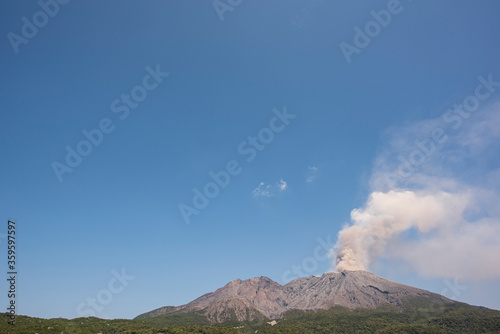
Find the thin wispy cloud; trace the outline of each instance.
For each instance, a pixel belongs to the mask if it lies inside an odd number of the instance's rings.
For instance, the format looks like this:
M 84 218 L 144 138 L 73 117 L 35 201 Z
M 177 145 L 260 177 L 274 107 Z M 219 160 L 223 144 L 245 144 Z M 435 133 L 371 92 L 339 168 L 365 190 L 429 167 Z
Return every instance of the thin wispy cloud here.
M 270 189 L 270 185 L 265 185 L 264 181 L 263 183 L 262 181 L 257 188 L 252 191 L 253 196 L 256 197 L 271 197 Z
M 274 184 L 265 184 L 264 182 L 260 182 L 257 188 L 255 188 L 252 192 L 252 193 L 255 198 L 264 197 L 273 197 L 284 191 L 286 191 L 288 187 L 287 182 L 282 179 L 279 180 L 281 181 L 279 181 Z
M 287 188 L 287 182 L 285 182 L 282 178 L 277 184 L 278 188 L 279 186 L 280 191 L 285 191 Z
M 313 182 L 316 178 L 318 174 L 318 167 L 313 166 L 309 166 L 307 171 L 307 175 L 306 182 L 309 183 Z

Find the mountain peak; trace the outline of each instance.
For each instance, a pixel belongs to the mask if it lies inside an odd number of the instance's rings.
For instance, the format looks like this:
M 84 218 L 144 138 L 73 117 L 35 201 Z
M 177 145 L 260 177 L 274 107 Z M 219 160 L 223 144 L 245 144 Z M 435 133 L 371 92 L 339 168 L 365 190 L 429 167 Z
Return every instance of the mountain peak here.
M 259 276 L 261 277 L 256 277 L 243 280 L 239 278 L 228 283 L 229 284 L 238 284 L 246 282 L 252 282 L 250 283 L 259 282 L 275 282 L 269 278 L 265 276 Z

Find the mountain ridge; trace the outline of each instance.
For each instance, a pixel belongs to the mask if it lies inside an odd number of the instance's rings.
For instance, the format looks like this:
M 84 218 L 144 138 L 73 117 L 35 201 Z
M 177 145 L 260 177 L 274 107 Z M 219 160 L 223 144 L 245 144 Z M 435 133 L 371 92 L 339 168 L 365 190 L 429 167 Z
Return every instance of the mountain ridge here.
M 252 278 L 245 280 L 237 279 L 212 292 L 203 295 L 186 304 L 178 306 L 166 306 L 139 315 L 134 319 L 141 319 L 170 314 L 193 313 L 204 315 L 211 323 L 220 323 L 230 321 L 252 321 L 266 319 L 280 319 L 292 310 L 312 311 L 327 310 L 339 305 L 351 310 L 358 309 L 375 309 L 384 305 L 391 305 L 403 312 L 406 304 L 410 299 L 423 298 L 442 304 L 451 304 L 455 302 L 441 295 L 385 279 L 365 271 L 344 271 L 338 273 L 332 272 L 326 273 L 321 276 L 313 276 L 298 278 L 282 285 L 264 276 Z

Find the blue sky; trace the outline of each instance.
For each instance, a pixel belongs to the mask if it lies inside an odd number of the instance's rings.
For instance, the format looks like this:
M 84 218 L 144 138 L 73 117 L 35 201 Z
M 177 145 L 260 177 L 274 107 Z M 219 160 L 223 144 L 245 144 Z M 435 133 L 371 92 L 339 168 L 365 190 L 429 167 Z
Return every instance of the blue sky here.
M 375 20 L 370 12 L 397 8 L 394 1 L 244 1 L 219 16 L 211 1 L 70 1 L 60 3 L 52 16 L 36 14 L 43 9 L 36 1 L 4 1 L 0 6 L 1 52 L 0 101 L 2 108 L 0 123 L 0 210 L 4 227 L 9 218 L 18 224 L 18 314 L 43 317 L 76 317 L 81 309 L 91 310 L 86 298 L 105 300 L 95 312 L 98 317 L 129 318 L 158 307 L 183 304 L 232 280 L 264 275 L 282 284 L 295 264 L 308 276 L 332 269 L 331 259 L 314 255 L 320 239 L 334 243 L 353 209 L 363 206 L 371 191 L 375 163 L 387 145 L 388 130 L 397 142 L 397 128 L 409 129 L 423 121 L 435 119 L 475 91 L 479 76 L 500 80 L 498 1 L 402 1 L 386 26 L 374 33 L 369 44 L 350 56 L 349 63 L 339 45 L 345 43 L 355 46 L 355 29 Z M 417 268 L 386 256 L 373 263 L 371 269 L 376 275 L 441 293 L 455 277 L 428 277 Z M 232 160 L 241 169 L 215 197 L 186 223 L 178 205 L 193 205 L 193 188 L 202 189 L 213 180 L 208 173 L 223 171 Z M 485 279 L 460 281 L 465 287 L 454 299 L 500 309 L 499 276 L 494 274 Z M 82 130 L 107 129 L 75 167 L 66 166 L 67 147 L 73 150 L 86 138 Z M 241 151 L 254 135 L 268 140 L 270 123 L 281 126 L 249 162 Z M 132 279 L 110 293 L 110 283 L 123 268 Z M 477 165 L 464 163 L 454 175 L 479 174 Z M 39 21 L 38 33 L 23 38 L 23 24 Z M 478 108 L 490 110 L 498 99 L 500 91 L 496 91 Z M 479 171 L 497 171 L 499 161 L 492 158 Z M 58 177 L 53 162 L 72 168 Z M 272 121 L 285 110 L 296 118 Z M 127 95 L 137 96 L 137 104 L 123 102 Z

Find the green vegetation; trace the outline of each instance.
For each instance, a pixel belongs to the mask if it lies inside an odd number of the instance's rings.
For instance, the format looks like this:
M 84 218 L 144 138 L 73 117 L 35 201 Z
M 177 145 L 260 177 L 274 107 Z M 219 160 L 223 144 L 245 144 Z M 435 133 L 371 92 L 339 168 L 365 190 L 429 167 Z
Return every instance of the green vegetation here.
M 152 327 L 142 323 L 129 320 L 106 320 L 93 317 L 85 318 L 78 318 L 70 320 L 64 319 L 43 319 L 24 316 L 17 316 L 15 325 L 8 325 L 8 318 L 6 314 L 1 314 L 0 319 L 0 333 L 20 333 L 24 334 L 33 333 L 45 333 L 58 334 L 63 333 L 67 334 L 108 333 L 148 333 L 155 334 L 157 333 Z
M 417 308 L 403 312 L 382 310 L 357 310 L 351 311 L 337 307 L 330 310 L 316 313 L 295 311 L 287 316 L 277 325 L 271 328 L 264 328 L 258 333 L 288 333 L 288 330 L 292 329 L 291 333 L 423 333 L 500 333 L 500 312 L 491 310 L 472 307 L 459 304 L 460 305 L 431 309 Z
M 423 300 L 419 301 L 415 300 L 405 306 L 405 313 L 392 306 L 381 307 L 375 310 L 357 310 L 351 311 L 341 307 L 335 307 L 326 311 L 315 312 L 291 311 L 274 326 L 269 325 L 266 321 L 209 325 L 201 314 L 192 313 L 182 314 L 169 314 L 147 319 L 125 320 L 107 320 L 95 318 L 79 318 L 71 320 L 63 319 L 42 319 L 23 316 L 18 316 L 16 326 L 7 325 L 8 320 L 6 314 L 0 314 L 0 333 L 20 333 L 24 334 L 35 333 L 43 334 L 47 333 L 58 334 L 62 333 L 73 334 L 103 333 L 172 334 L 194 333 L 205 334 L 240 334 L 255 333 L 258 329 L 258 334 L 360 333 L 375 333 L 379 334 L 392 333 L 408 334 L 459 333 L 500 333 L 500 311 L 466 305 L 459 303 L 444 305 L 429 305 Z
M 203 315 L 194 312 L 190 313 L 173 313 L 162 315 L 156 317 L 140 319 L 145 323 L 157 327 L 161 327 L 166 326 L 175 327 L 188 324 L 191 325 L 209 325 L 211 324 L 207 318 Z M 138 321 L 139 319 L 135 320 Z

